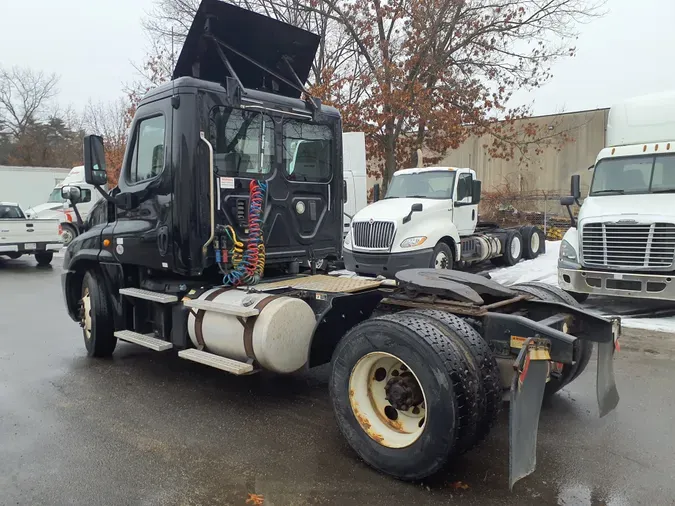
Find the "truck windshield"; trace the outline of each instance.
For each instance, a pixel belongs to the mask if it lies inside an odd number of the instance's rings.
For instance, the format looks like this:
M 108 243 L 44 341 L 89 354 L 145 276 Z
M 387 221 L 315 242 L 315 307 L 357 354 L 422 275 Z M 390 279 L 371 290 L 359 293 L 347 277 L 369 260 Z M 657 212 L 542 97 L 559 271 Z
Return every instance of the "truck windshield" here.
M 211 110 L 209 126 L 210 130 L 210 141 L 214 150 L 214 162 L 218 174 L 239 177 L 254 177 L 269 173 L 272 167 L 274 150 L 273 146 L 274 124 L 270 116 L 258 112 L 246 111 L 228 107 L 218 106 Z
M 47 202 L 50 203 L 64 203 L 66 200 L 62 198 L 61 193 L 61 189 L 59 188 L 55 188 L 51 193 L 49 197 Z
M 668 155 L 640 156 L 602 159 L 596 164 L 591 187 L 590 196 L 621 194 L 675 193 L 675 155 L 669 154 Z
M 332 175 L 332 148 L 333 138 L 332 129 L 326 125 L 322 125 L 295 120 L 288 120 L 283 122 L 283 148 L 284 164 L 287 176 L 289 180 L 305 182 L 329 182 Z
M 396 198 L 404 198 L 409 197 L 435 199 L 451 199 L 454 185 L 455 171 L 430 171 L 428 172 L 410 173 L 394 175 L 389 186 L 385 199 Z

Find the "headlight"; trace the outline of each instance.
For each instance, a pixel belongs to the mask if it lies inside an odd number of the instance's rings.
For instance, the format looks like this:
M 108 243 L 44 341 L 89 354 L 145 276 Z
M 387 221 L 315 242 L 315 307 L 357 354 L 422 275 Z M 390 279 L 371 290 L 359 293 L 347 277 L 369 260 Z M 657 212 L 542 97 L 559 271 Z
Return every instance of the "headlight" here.
M 351 231 L 350 229 L 345 237 L 343 245 L 348 248 L 351 248 Z
M 559 255 L 559 259 L 564 260 L 576 262 L 577 260 L 577 253 L 568 241 L 562 240 Z
M 426 236 L 420 236 L 416 237 L 410 237 L 403 240 L 400 245 L 401 248 L 406 248 L 419 246 L 425 242 L 427 238 Z

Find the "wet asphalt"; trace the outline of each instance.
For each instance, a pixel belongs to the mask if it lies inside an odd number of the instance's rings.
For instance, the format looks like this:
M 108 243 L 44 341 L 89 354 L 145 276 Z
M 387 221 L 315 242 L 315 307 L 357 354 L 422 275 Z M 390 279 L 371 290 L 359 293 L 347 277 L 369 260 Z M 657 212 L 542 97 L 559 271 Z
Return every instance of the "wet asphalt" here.
M 343 441 L 334 422 L 327 392 L 327 367 L 293 378 L 264 374 L 239 378 L 176 358 L 171 352 L 160 354 L 120 342 L 112 360 L 87 359 L 80 328 L 66 316 L 60 292 L 60 258 L 51 269 L 37 269 L 32 260 L 0 261 L 0 505 L 254 505 L 254 493 L 265 506 L 300 505 L 484 504 L 581 505 L 675 505 L 675 360 L 629 351 L 620 353 L 615 365 L 621 400 L 617 410 L 601 420 L 598 416 L 594 391 L 594 361 L 583 375 L 545 407 L 540 422 L 537 471 L 508 492 L 507 414 L 481 447 L 453 461 L 443 472 L 422 483 L 408 484 L 383 476 L 363 464 Z

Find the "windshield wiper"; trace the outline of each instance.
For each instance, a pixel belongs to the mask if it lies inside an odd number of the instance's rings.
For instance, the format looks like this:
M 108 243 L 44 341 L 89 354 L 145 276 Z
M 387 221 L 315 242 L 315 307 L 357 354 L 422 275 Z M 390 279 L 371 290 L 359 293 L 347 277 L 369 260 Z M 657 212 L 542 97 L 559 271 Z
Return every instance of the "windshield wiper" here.
M 660 189 L 652 190 L 652 193 L 675 193 L 675 188 L 670 188 L 666 189 Z
M 602 190 L 598 190 L 591 193 L 591 196 L 594 196 L 602 194 L 624 194 L 626 190 L 620 189 L 604 189 Z

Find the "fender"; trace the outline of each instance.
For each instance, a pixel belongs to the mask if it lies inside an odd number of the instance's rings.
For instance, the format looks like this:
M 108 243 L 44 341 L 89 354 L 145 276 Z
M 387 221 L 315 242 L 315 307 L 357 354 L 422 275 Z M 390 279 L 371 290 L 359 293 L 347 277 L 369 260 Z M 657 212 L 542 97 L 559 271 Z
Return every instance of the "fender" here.
M 457 229 L 454 223 L 449 219 L 440 220 L 436 219 L 424 220 L 424 216 L 416 216 L 410 223 L 400 227 L 396 234 L 395 240 L 390 253 L 412 252 L 427 249 L 433 249 L 442 239 L 447 238 L 451 239 L 455 245 L 454 249 L 455 259 L 458 259 L 460 254 L 460 237 Z M 424 236 L 428 238 L 421 245 L 413 247 L 405 248 L 400 247 L 401 242 L 406 238 L 416 236 Z

